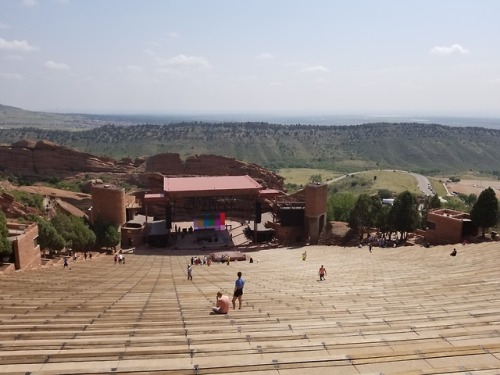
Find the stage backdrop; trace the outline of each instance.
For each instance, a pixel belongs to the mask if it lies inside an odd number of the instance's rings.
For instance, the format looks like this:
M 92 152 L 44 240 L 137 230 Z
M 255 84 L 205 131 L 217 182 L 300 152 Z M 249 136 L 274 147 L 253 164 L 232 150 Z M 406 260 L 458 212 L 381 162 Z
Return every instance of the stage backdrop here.
M 196 230 L 207 229 L 224 230 L 226 229 L 225 224 L 225 212 L 216 213 L 204 214 L 199 215 L 194 218 L 194 229 Z

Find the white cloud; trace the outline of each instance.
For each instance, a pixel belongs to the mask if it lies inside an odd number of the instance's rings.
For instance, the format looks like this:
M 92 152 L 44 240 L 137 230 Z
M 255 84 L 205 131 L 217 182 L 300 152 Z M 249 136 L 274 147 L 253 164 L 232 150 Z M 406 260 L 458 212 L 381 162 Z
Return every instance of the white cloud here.
M 170 38 L 174 39 L 179 38 L 180 35 L 176 32 L 170 32 L 166 35 Z
M 22 0 L 22 4 L 25 6 L 29 7 L 33 7 L 38 5 L 38 0 Z
M 300 72 L 309 73 L 319 72 L 322 73 L 328 73 L 329 71 L 329 69 L 325 67 L 320 65 L 315 65 L 317 66 L 311 66 L 305 67 L 299 70 Z
M 433 47 L 430 51 L 431 54 L 440 55 L 445 56 L 443 55 L 459 54 L 463 55 L 470 54 L 470 51 L 459 44 L 454 44 L 450 46 L 437 46 Z
M 0 78 L 8 80 L 21 80 L 22 78 L 22 76 L 20 74 L 16 73 L 0 73 Z
M 10 27 L 10 26 L 2 22 L 0 22 L 0 30 L 2 30 L 9 29 Z
M 0 50 L 12 50 L 25 52 L 37 50 L 38 48 L 30 45 L 26 40 L 16 40 L 8 41 L 2 38 L 0 38 Z
M 51 60 L 44 62 L 44 66 L 49 69 L 54 70 L 58 70 L 62 71 L 62 70 L 66 71 L 71 69 L 70 68 L 67 64 L 63 63 L 58 63 Z
M 258 60 L 269 60 L 274 58 L 274 56 L 270 53 L 265 53 L 267 52 L 259 54 L 255 58 Z
M 180 68 L 186 67 L 193 68 L 191 67 L 198 68 L 204 68 L 209 67 L 209 62 L 205 58 L 201 57 L 192 56 L 188 56 L 181 54 L 169 59 L 158 59 L 158 61 L 161 65 L 169 67 Z

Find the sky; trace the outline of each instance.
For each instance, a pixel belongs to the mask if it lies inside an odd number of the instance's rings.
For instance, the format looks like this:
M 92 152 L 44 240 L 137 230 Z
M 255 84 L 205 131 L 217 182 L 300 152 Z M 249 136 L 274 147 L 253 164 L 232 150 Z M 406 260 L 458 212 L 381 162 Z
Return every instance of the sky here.
M 211 0 L 0 0 L 0 104 L 38 111 L 128 114 L 247 113 L 423 116 L 427 115 L 500 117 L 500 1 L 484 0 Z

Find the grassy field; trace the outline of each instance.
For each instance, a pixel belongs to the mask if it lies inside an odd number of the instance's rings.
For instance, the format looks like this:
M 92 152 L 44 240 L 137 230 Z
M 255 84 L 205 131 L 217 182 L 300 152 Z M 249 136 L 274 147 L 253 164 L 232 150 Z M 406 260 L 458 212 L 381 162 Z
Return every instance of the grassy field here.
M 365 193 L 368 194 L 375 194 L 380 190 L 388 190 L 396 194 L 398 194 L 406 190 L 417 195 L 421 194 L 417 187 L 416 179 L 411 175 L 406 172 L 396 171 L 367 171 L 354 174 L 352 174 L 343 179 L 331 183 L 331 188 L 337 191 L 348 191 L 357 194 Z
M 429 181 L 431 185 L 434 192 L 438 194 L 438 196 L 443 197 L 447 195 L 447 192 L 443 185 L 443 181 L 447 180 L 446 179 L 438 178 L 429 178 Z
M 331 188 L 336 191 L 348 191 L 357 194 L 365 193 L 370 194 L 374 194 L 381 190 L 388 190 L 396 194 L 407 190 L 417 195 L 421 194 L 417 187 L 416 181 L 414 177 L 406 172 L 398 171 L 394 171 L 374 170 L 350 174 L 346 177 L 338 181 L 330 182 Z M 321 175 L 323 183 L 343 175 L 342 173 L 321 169 L 295 168 L 287 168 L 279 170 L 278 174 L 285 178 L 285 183 L 300 185 L 304 185 L 308 183 L 311 176 L 317 175 Z M 432 184 L 434 189 L 438 189 L 440 195 L 445 194 L 442 185 L 436 179 Z
M 285 183 L 300 185 L 305 185 L 310 181 L 310 177 L 316 175 L 321 175 L 323 183 L 330 180 L 343 174 L 332 171 L 323 169 L 299 168 L 285 168 L 279 170 L 278 173 L 281 176 L 285 178 Z

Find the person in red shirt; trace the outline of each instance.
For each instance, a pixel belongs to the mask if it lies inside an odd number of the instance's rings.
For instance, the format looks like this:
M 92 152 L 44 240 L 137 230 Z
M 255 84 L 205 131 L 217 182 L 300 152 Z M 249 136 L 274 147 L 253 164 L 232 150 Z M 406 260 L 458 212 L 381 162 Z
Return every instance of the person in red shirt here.
M 212 311 L 217 314 L 227 314 L 229 310 L 230 303 L 229 298 L 228 296 L 224 295 L 220 292 L 217 293 L 216 302 L 216 306 L 212 308 Z
M 324 280 L 327 273 L 326 270 L 322 264 L 319 270 L 319 273 L 320 281 Z

